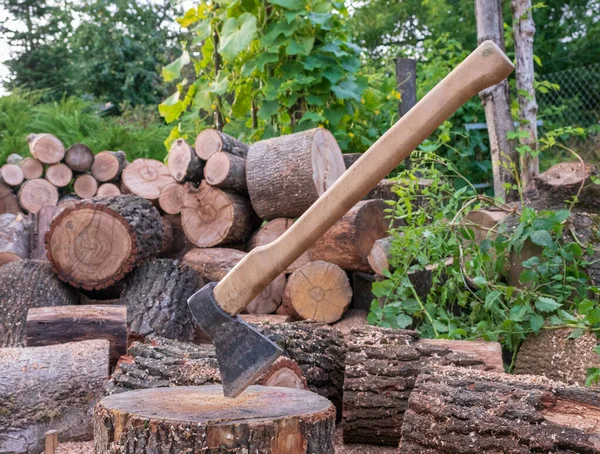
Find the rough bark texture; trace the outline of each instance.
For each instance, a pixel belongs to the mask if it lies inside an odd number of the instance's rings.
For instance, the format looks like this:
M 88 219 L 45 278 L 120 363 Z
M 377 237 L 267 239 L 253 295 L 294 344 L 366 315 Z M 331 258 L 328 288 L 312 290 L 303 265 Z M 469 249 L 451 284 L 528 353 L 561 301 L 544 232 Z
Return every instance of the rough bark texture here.
M 109 197 L 122 195 L 122 192 L 120 188 L 114 184 L 110 183 L 105 183 L 101 185 L 100 185 L 97 190 L 97 196 L 100 197 Z
M 175 182 L 166 165 L 159 161 L 151 159 L 137 159 L 126 166 L 122 174 L 122 185 L 124 186 L 125 192 L 137 195 L 149 200 L 157 200 L 163 188 L 168 185 Z
M 94 412 L 95 454 L 155 454 L 196 453 L 200 452 L 242 454 L 250 453 L 279 454 L 334 454 L 335 411 L 329 401 L 307 391 L 295 389 L 251 386 L 237 399 L 225 398 L 220 384 L 198 387 L 185 387 L 163 388 L 135 391 L 107 397 L 101 400 Z
M 0 347 L 16 347 L 24 345 L 27 311 L 31 308 L 46 306 L 60 306 L 77 304 L 79 299 L 76 292 L 56 278 L 47 262 L 31 260 L 21 260 L 12 262 L 0 267 Z
M 0 214 L 7 213 L 18 214 L 21 210 L 17 198 L 13 192 L 10 187 L 0 182 Z
M 24 179 L 24 175 L 22 169 L 18 165 L 14 164 L 4 164 L 0 169 L 0 181 L 10 186 L 14 187 L 18 186 L 22 183 Z
M 106 288 L 118 282 L 138 264 L 149 258 L 157 256 L 160 251 L 164 233 L 160 215 L 150 202 L 135 196 L 97 197 L 71 205 L 54 218 L 46 238 L 49 259 L 58 277 L 76 287 L 82 287 L 89 290 Z
M 263 219 L 269 220 L 280 217 L 298 217 L 312 205 L 345 171 L 342 155 L 333 135 L 327 130 L 319 128 L 257 142 L 250 147 L 246 164 L 246 175 L 249 195 L 256 213 Z
M 59 196 L 57 188 L 45 179 L 39 178 L 38 179 L 28 180 L 20 187 L 18 194 L 19 205 L 28 212 L 32 213 L 36 213 L 40 210 L 42 206 L 51 205 L 56 205 L 58 202 Z
M 30 238 L 30 258 L 37 260 L 47 260 L 47 251 L 45 241 L 45 236 L 49 229 L 52 221 L 55 215 L 60 209 L 58 206 L 43 206 L 37 213 L 28 215 L 31 219 Z
M 158 201 L 159 206 L 165 213 L 175 215 L 181 212 L 183 205 L 183 196 L 185 192 L 183 185 L 176 183 L 171 183 L 163 188 L 160 193 Z
M 58 163 L 52 165 L 47 168 L 45 178 L 56 187 L 61 188 L 66 187 L 71 182 L 73 175 L 72 171 L 66 164 L 62 163 Z
M 120 297 L 121 304 L 127 306 L 127 320 L 131 339 L 142 339 L 149 334 L 155 334 L 172 339 L 187 341 L 193 340 L 196 328 L 190 311 L 187 305 L 187 299 L 200 288 L 203 284 L 192 269 L 175 261 L 168 259 L 156 259 L 138 266 L 127 279 Z
M 0 214 L 0 266 L 16 260 L 26 259 L 29 257 L 30 237 L 30 222 L 20 214 L 17 215 L 5 213 L 7 214 Z
M 29 157 L 23 159 L 20 164 L 21 169 L 23 172 L 24 178 L 28 180 L 42 177 L 44 171 L 44 167 L 41 162 L 34 158 Z
M 436 367 L 423 371 L 418 379 L 405 414 L 399 453 L 463 453 L 467 454 L 492 453 L 518 454 L 527 453 L 600 453 L 598 430 L 600 424 L 600 393 L 589 389 L 573 387 L 536 376 L 516 376 L 500 373 L 477 371 L 451 367 Z
M 59 430 L 61 442 L 72 440 L 90 439 L 92 435 L 91 415 L 96 401 L 102 396 L 104 383 L 108 373 L 108 352 L 109 346 L 107 340 L 95 340 L 42 347 L 0 349 L 0 367 L 2 371 L 0 378 L 0 449 L 3 454 L 40 453 L 44 448 L 44 433 L 50 429 Z
M 185 254 L 194 247 L 187 239 L 182 225 L 181 216 L 175 215 L 164 215 L 163 219 L 170 222 L 173 237 L 171 249 L 169 253 L 165 255 L 165 258 L 170 258 L 180 260 L 182 260 Z
M 98 190 L 98 182 L 92 175 L 86 174 L 82 174 L 75 179 L 73 187 L 75 192 L 79 197 L 84 198 L 89 198 L 95 196 Z
M 222 189 L 226 189 L 245 194 L 247 193 L 246 174 L 246 160 L 237 156 L 223 152 L 219 152 L 212 155 L 207 162 L 203 172 L 206 180 L 210 185 L 218 187 Z
M 88 146 L 84 144 L 74 144 L 67 149 L 64 160 L 67 166 L 69 166 L 74 172 L 81 173 L 86 172 L 90 170 L 94 161 L 94 154 Z
M 65 154 L 65 149 L 63 144 L 58 138 L 50 134 L 30 134 L 27 138 L 27 140 L 31 154 L 40 161 L 45 164 L 54 164 L 60 162 L 63 158 Z
M 453 365 L 488 370 L 503 371 L 500 344 L 488 342 L 419 339 L 416 331 L 396 330 L 367 326 L 353 329 L 348 340 L 344 386 L 344 408 L 343 415 L 344 441 L 348 443 L 367 443 L 385 445 L 396 445 L 400 439 L 403 416 L 406 410 L 409 398 L 419 374 L 425 367 L 432 364 Z
M 193 148 L 182 139 L 181 138 L 174 141 L 171 147 L 168 157 L 168 168 L 171 174 L 176 181 L 179 182 L 189 181 L 198 182 L 202 179 L 203 171 L 203 165 Z
M 596 211 L 600 209 L 600 187 L 592 181 L 592 177 L 597 177 L 600 173 L 596 167 L 590 164 L 583 164 L 579 161 L 556 164 L 544 172 L 538 175 L 536 179 L 537 194 L 533 197 L 536 201 L 536 205 L 549 209 L 562 209 L 577 196 L 578 202 L 574 205 L 578 209 L 590 209 Z
M 236 156 L 244 158 L 248 155 L 248 146 L 240 141 L 222 132 L 215 129 L 208 129 L 201 132 L 197 137 L 195 141 L 195 149 L 197 156 L 206 161 L 215 153 L 223 151 Z
M 98 181 L 103 182 L 117 181 L 121 175 L 122 172 L 127 164 L 126 156 L 123 151 L 104 151 L 97 154 L 91 166 L 91 173 Z

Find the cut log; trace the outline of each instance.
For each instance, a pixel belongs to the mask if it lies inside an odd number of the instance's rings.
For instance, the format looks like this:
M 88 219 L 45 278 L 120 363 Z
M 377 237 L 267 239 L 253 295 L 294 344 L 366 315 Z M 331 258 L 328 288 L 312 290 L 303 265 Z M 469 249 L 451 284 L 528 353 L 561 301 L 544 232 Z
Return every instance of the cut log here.
M 497 236 L 496 228 L 508 214 L 503 211 L 479 210 L 473 210 L 467 214 L 466 219 L 467 221 L 466 226 L 473 230 L 474 237 L 474 241 L 479 244 L 485 239 L 494 240 Z
M 20 260 L 8 263 L 0 268 L 0 347 L 13 347 L 22 346 L 24 342 L 27 311 L 31 308 L 46 306 L 54 306 L 73 305 L 78 303 L 78 296 L 75 291 L 57 279 L 47 262 L 31 260 Z
M 95 454 L 149 454 L 157 452 L 157 446 L 168 446 L 172 452 L 225 452 L 236 454 L 254 452 L 267 454 L 334 453 L 335 412 L 330 402 L 305 390 L 256 386 L 249 387 L 239 399 L 231 399 L 223 396 L 223 390 L 219 384 L 199 387 L 184 387 L 162 388 L 134 391 L 106 397 L 96 407 L 94 417 Z
M 180 216 L 174 215 L 164 215 L 163 220 L 167 221 L 171 224 L 172 240 L 172 244 L 171 249 L 168 254 L 165 255 L 164 258 L 170 258 L 180 260 L 182 260 L 185 254 L 195 247 L 186 239 Z
M 355 328 L 368 325 L 367 319 L 368 311 L 352 309 L 348 310 L 340 320 L 332 325 L 334 329 L 338 331 L 344 338 L 348 338 L 350 335 L 352 330 Z
M 203 182 L 198 190 L 194 189 L 191 185 L 186 185 L 186 191 L 183 198 L 183 205 L 181 213 L 183 227 L 188 240 L 199 247 L 211 247 L 215 246 L 242 243 L 248 239 L 259 222 L 248 200 L 238 194 L 218 189 Z
M 600 208 L 600 188 L 591 179 L 596 178 L 600 173 L 596 167 L 590 164 L 582 165 L 580 161 L 556 164 L 546 171 L 538 175 L 535 180 L 536 185 L 541 202 L 538 202 L 541 208 L 552 209 L 559 209 L 563 208 L 577 196 L 578 200 L 577 207 L 595 209 Z
M 245 158 L 248 153 L 248 145 L 222 132 L 215 129 L 206 129 L 199 134 L 195 141 L 195 149 L 197 156 L 206 161 L 215 153 L 223 151 L 232 154 L 236 156 Z
M 27 143 L 28 141 L 30 151 L 34 158 L 45 164 L 54 164 L 62 161 L 65 155 L 65 149 L 63 143 L 56 137 L 50 134 L 30 134 L 27 138 Z
M 352 296 L 351 307 L 352 309 L 364 311 L 368 313 L 371 309 L 371 305 L 376 298 L 373 293 L 372 290 L 373 283 L 380 279 L 378 277 L 371 274 L 360 272 L 354 272 L 351 274 L 352 288 Z
M 340 148 L 330 132 L 321 128 L 305 131 L 257 142 L 250 147 L 246 164 L 246 173 L 248 190 L 253 207 L 260 218 L 268 220 L 280 217 L 297 217 L 303 214 L 344 172 L 345 168 Z
M 244 311 L 249 314 L 270 314 L 275 312 L 281 304 L 283 299 L 284 291 L 286 287 L 286 281 L 285 274 L 280 274 L 258 295 L 245 307 Z
M 9 186 L 15 187 L 21 185 L 24 180 L 24 174 L 20 166 L 16 164 L 4 164 L 0 169 L 0 181 Z
M 94 161 L 94 154 L 88 146 L 84 144 L 75 144 L 66 149 L 65 160 L 66 165 L 74 172 L 80 173 L 89 172 Z
M 30 222 L 21 214 L 14 215 L 14 214 L 5 213 L 0 215 L 0 266 L 13 261 L 25 259 L 29 258 L 30 236 Z
M 98 339 L 106 339 L 110 345 L 110 366 L 111 370 L 115 367 L 119 358 L 127 352 L 127 311 L 125 306 L 109 305 L 86 305 L 80 306 L 42 307 L 30 309 L 27 314 L 26 329 L 26 346 L 31 347 L 37 347 Z
M 6 157 L 6 163 L 9 164 L 15 164 L 20 166 L 23 160 L 23 157 L 18 154 L 14 153 L 12 153 Z
M 246 160 L 237 156 L 223 152 L 213 153 L 208 160 L 204 169 L 204 176 L 208 184 L 224 189 L 228 189 L 237 192 L 247 194 L 246 173 Z
M 347 169 L 353 165 L 362 155 L 362 153 L 351 153 L 347 154 L 343 154 L 343 159 L 346 170 Z
M 21 210 L 16 196 L 13 192 L 10 187 L 7 186 L 0 182 L 0 214 L 7 213 L 16 214 L 20 212 Z
M 120 196 L 122 193 L 118 186 L 114 184 L 110 183 L 104 183 L 98 187 L 97 194 L 98 197 L 107 197 Z
M 25 210 L 31 213 L 36 213 L 44 206 L 48 205 L 53 206 L 58 203 L 59 196 L 57 188 L 45 179 L 37 178 L 39 179 L 27 180 L 21 187 L 18 194 L 19 205 Z
M 161 249 L 158 257 L 165 257 L 170 254 L 173 247 L 174 238 L 173 235 L 173 229 L 170 221 L 162 216 L 161 221 L 163 225 L 163 240 L 161 244 Z
M 71 182 L 73 175 L 72 171 L 66 164 L 62 163 L 58 163 L 49 166 L 46 171 L 46 174 L 45 178 L 56 187 L 61 188 L 67 186 Z
M 185 140 L 180 138 L 174 141 L 168 155 L 168 168 L 174 179 L 178 182 L 190 181 L 198 183 L 202 179 L 203 169 L 203 165 L 199 158 L 196 154 L 194 150 Z
M 492 453 L 520 454 L 533 452 L 590 453 L 599 453 L 598 428 L 600 424 L 600 395 L 596 391 L 579 387 L 573 387 L 538 376 L 517 376 L 501 373 L 477 371 L 451 367 L 436 367 L 424 371 L 418 378 L 405 415 L 399 452 L 406 453 L 450 453 L 458 452 L 467 454 Z
M 48 258 L 59 278 L 75 287 L 89 290 L 106 288 L 118 282 L 138 264 L 149 258 L 157 256 L 160 251 L 164 233 L 160 215 L 150 202 L 135 196 L 118 196 L 114 197 L 88 199 L 67 207 L 54 218 L 46 238 Z
M 31 219 L 30 240 L 30 259 L 47 261 L 47 251 L 45 241 L 45 236 L 55 215 L 60 209 L 58 206 L 43 206 L 37 213 L 28 215 Z
M 390 254 L 389 254 L 392 242 L 392 237 L 388 236 L 375 241 L 368 255 L 367 260 L 370 267 L 377 274 L 382 276 L 390 269 L 389 262 Z
M 84 198 L 88 198 L 92 197 L 97 194 L 98 188 L 98 182 L 92 175 L 86 174 L 82 174 L 75 179 L 73 187 L 75 192 L 79 197 Z
M 104 151 L 97 154 L 94 159 L 93 163 L 91 166 L 91 173 L 99 182 L 109 182 L 118 180 L 123 170 L 127 164 L 126 155 L 123 151 Z
M 415 331 L 388 329 L 368 326 L 353 329 L 348 340 L 344 386 L 344 408 L 343 417 L 344 439 L 345 443 L 366 443 L 382 445 L 397 445 L 400 439 L 403 416 L 416 380 L 422 369 L 433 364 L 450 365 L 502 372 L 503 368 L 500 344 L 490 342 L 420 339 Z
M 24 178 L 28 180 L 31 179 L 41 178 L 44 171 L 44 167 L 41 161 L 31 157 L 27 157 L 22 160 L 20 164 L 21 169 L 23 173 Z
M 168 185 L 175 182 L 166 165 L 159 161 L 151 159 L 138 159 L 127 165 L 122 175 L 122 183 L 127 192 L 134 194 L 149 200 L 157 200 L 163 188 Z
M 154 334 L 172 339 L 187 341 L 193 340 L 196 332 L 195 323 L 187 305 L 187 299 L 201 287 L 203 283 L 189 266 L 169 259 L 156 259 L 144 263 L 136 268 L 126 280 L 120 297 L 121 303 L 127 307 L 127 317 L 130 339 L 142 339 L 150 334 Z
M 386 236 L 390 221 L 384 219 L 385 215 L 384 210 L 388 207 L 383 200 L 366 200 L 358 203 L 326 232 L 309 250 L 309 255 L 313 261 L 320 260 L 332 263 L 346 270 L 370 272 L 371 268 L 368 262 L 368 257 L 375 241 Z
M 288 323 L 293 321 L 291 317 L 273 314 L 240 314 L 239 317 L 248 323 L 254 324 L 267 323 L 275 324 L 284 323 Z
M 158 202 L 159 207 L 166 213 L 175 215 L 181 212 L 183 205 L 183 198 L 185 191 L 183 185 L 176 183 L 172 183 L 165 186 L 161 191 L 159 195 Z
M 317 261 L 306 264 L 290 275 L 283 298 L 286 309 L 297 314 L 300 319 L 307 320 L 314 320 L 321 323 L 332 323 L 340 319 L 349 305 L 352 297 L 352 289 L 347 275 L 342 269 L 335 265 L 322 261 Z

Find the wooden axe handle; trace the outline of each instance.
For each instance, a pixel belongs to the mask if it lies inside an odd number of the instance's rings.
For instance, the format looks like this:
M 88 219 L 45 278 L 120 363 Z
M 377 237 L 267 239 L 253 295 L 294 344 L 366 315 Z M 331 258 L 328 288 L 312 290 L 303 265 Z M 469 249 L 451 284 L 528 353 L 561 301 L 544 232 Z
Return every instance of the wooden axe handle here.
M 345 214 L 437 128 L 468 100 L 483 90 L 502 81 L 513 71 L 514 66 L 502 51 L 491 41 L 485 41 L 377 141 L 280 237 L 267 245 L 255 248 L 234 267 L 214 289 L 215 299 L 225 312 L 235 316 L 276 277 L 317 240 L 338 220 Z

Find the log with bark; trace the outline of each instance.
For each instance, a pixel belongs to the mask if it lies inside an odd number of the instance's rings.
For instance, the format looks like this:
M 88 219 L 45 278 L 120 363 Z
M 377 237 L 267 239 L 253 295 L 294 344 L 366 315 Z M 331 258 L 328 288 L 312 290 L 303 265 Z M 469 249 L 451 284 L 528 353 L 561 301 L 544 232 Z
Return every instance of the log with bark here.
M 89 172 L 94 161 L 94 154 L 88 146 L 84 144 L 74 144 L 67 149 L 64 160 L 66 164 L 73 172 L 80 173 Z
M 58 202 L 59 196 L 57 188 L 45 179 L 39 178 L 37 179 L 27 180 L 20 188 L 18 194 L 18 200 L 21 207 L 25 210 L 31 213 L 36 213 L 40 210 L 42 206 L 51 205 L 56 205 Z
M 118 186 L 112 183 L 104 183 L 98 187 L 96 195 L 99 197 L 110 197 L 123 195 L 121 190 Z
M 222 189 L 228 189 L 237 192 L 247 194 L 246 171 L 246 159 L 224 152 L 213 153 L 208 160 L 204 169 L 204 176 L 206 180 L 210 185 L 218 187 Z
M 77 342 L 43 347 L 9 348 L 0 349 L 0 367 L 2 371 L 0 380 L 0 453 L 13 454 L 40 453 L 44 448 L 44 433 L 50 429 L 60 430 L 60 441 L 80 440 L 90 439 L 92 435 L 92 412 L 96 401 L 100 399 L 103 393 L 104 383 L 108 374 L 108 355 L 109 345 L 107 340 L 91 340 L 83 342 Z
M 73 175 L 72 171 L 66 164 L 62 163 L 58 163 L 49 166 L 46 171 L 45 178 L 56 187 L 61 188 L 66 187 L 71 182 Z
M 0 169 L 0 182 L 12 187 L 16 187 L 22 184 L 24 180 L 24 174 L 20 166 L 16 164 L 4 164 Z
M 376 298 L 372 291 L 373 283 L 380 279 L 378 277 L 371 274 L 360 272 L 354 272 L 351 274 L 352 290 L 352 299 L 350 307 L 353 309 L 368 312 L 370 311 L 372 303 Z
M 496 211 L 479 209 L 469 212 L 465 218 L 467 220 L 466 227 L 473 230 L 474 237 L 474 241 L 480 244 L 484 239 L 494 240 L 497 236 L 497 227 L 507 215 L 507 213 L 503 211 Z
M 348 338 L 350 335 L 352 330 L 355 328 L 368 325 L 367 319 L 368 311 L 355 309 L 349 309 L 344 315 L 341 319 L 331 326 L 340 333 L 344 338 Z
M 29 258 L 30 238 L 30 221 L 21 214 L 14 215 L 14 214 L 5 213 L 0 215 L 0 266 L 10 262 Z
M 126 166 L 122 174 L 122 184 L 127 191 L 121 191 L 134 194 L 149 200 L 157 200 L 163 188 L 168 185 L 175 182 L 166 165 L 159 161 L 151 159 L 137 159 Z
M 248 145 L 222 132 L 215 129 L 206 129 L 199 134 L 196 139 L 194 148 L 198 157 L 206 161 L 215 153 L 223 151 L 236 156 L 245 158 L 248 153 Z
M 275 324 L 284 323 L 288 323 L 293 321 L 291 317 L 283 315 L 271 314 L 240 314 L 239 317 L 243 320 L 248 323 L 255 324 L 268 323 Z
M 99 182 L 106 182 L 117 181 L 121 175 L 122 172 L 127 164 L 126 156 L 123 151 L 104 151 L 97 154 L 94 159 L 93 163 L 91 166 L 91 173 Z
M 198 183 L 202 179 L 203 171 L 203 165 L 193 148 L 183 139 L 180 138 L 174 141 L 169 152 L 167 165 L 170 172 L 174 179 L 178 182 L 190 181 Z
M 195 247 L 186 239 L 181 220 L 181 216 L 175 215 L 164 215 L 163 220 L 169 222 L 171 226 L 172 240 L 171 250 L 166 254 L 164 254 L 164 258 L 170 258 L 180 260 L 182 260 L 186 253 Z
M 44 167 L 42 162 L 32 157 L 27 157 L 22 160 L 19 164 L 23 173 L 25 179 L 29 180 L 30 179 L 41 178 L 44 171 Z
M 31 308 L 46 306 L 76 305 L 80 299 L 74 290 L 57 279 L 47 262 L 26 259 L 11 262 L 0 267 L 0 347 L 15 347 L 24 345 L 27 311 Z
M 246 174 L 248 190 L 253 207 L 260 218 L 268 220 L 280 217 L 297 217 L 304 213 L 345 171 L 345 167 L 340 149 L 333 135 L 325 129 L 317 128 L 310 130 L 257 142 L 250 147 L 246 164 Z
M 174 237 L 173 236 L 173 228 L 171 222 L 162 216 L 161 221 L 163 225 L 163 240 L 161 244 L 161 249 L 159 255 L 159 257 L 163 258 L 170 254 L 173 248 Z
M 382 277 L 390 268 L 389 262 L 390 254 L 390 250 L 392 242 L 392 236 L 386 236 L 388 237 L 381 238 L 375 241 L 368 255 L 367 260 L 369 265 L 374 272 Z
M 34 158 L 35 158 L 44 164 L 54 164 L 62 161 L 65 155 L 65 149 L 63 143 L 56 137 L 50 134 L 30 134 L 26 139 L 28 143 L 30 151 Z
M 238 399 L 231 399 L 223 396 L 221 385 L 208 385 L 199 387 L 182 387 L 162 388 L 134 391 L 106 397 L 96 406 L 94 417 L 95 454 L 146 454 L 162 452 L 165 446 L 173 453 L 196 452 L 219 452 L 235 454 L 249 453 L 298 454 L 311 453 L 334 454 L 335 412 L 330 402 L 320 396 L 299 389 L 251 386 Z
M 26 346 L 35 347 L 99 339 L 103 339 L 109 341 L 109 362 L 111 370 L 115 367 L 119 358 L 127 352 L 127 311 L 125 306 L 111 305 L 97 305 L 42 307 L 28 309 L 26 325 Z
M 46 238 L 48 257 L 55 271 L 60 279 L 76 287 L 90 290 L 106 288 L 118 282 L 138 264 L 151 257 L 157 256 L 160 251 L 164 233 L 160 215 L 150 202 L 135 196 L 119 196 L 113 197 L 88 199 L 69 206 L 54 218 Z
M 30 244 L 29 248 L 30 252 L 30 259 L 47 261 L 47 251 L 45 241 L 45 236 L 49 229 L 52 221 L 55 215 L 59 210 L 63 210 L 57 206 L 44 206 L 36 213 L 28 215 L 31 221 L 30 232 Z
M 346 153 L 348 154 L 343 154 L 343 158 L 345 167 L 347 169 L 351 167 L 362 155 L 362 153 Z
M 75 192 L 79 197 L 84 198 L 88 198 L 92 197 L 97 194 L 98 188 L 98 182 L 92 175 L 88 174 L 82 174 L 75 179 L 73 187 Z
M 16 196 L 13 192 L 10 187 L 7 186 L 0 182 L 0 214 L 7 213 L 16 214 L 20 212 L 21 210 Z
M 404 453 L 494 453 L 517 454 L 534 452 L 587 453 L 600 453 L 598 430 L 600 426 L 600 393 L 591 389 L 571 386 L 536 376 L 517 376 L 501 373 L 469 370 L 462 368 L 440 366 L 424 370 L 418 378 L 405 415 L 399 452 Z
M 348 443 L 366 443 L 382 445 L 396 445 L 400 439 L 403 417 L 406 410 L 409 398 L 418 376 L 424 368 L 432 364 L 450 365 L 503 372 L 500 344 L 490 342 L 420 339 L 415 331 L 387 329 L 370 326 L 354 328 L 348 339 L 348 347 L 344 383 L 344 408 L 343 417 L 344 441 Z
M 175 215 L 181 212 L 183 204 L 183 198 L 185 191 L 184 186 L 178 183 L 170 183 L 161 190 L 158 200 L 158 205 L 165 213 Z

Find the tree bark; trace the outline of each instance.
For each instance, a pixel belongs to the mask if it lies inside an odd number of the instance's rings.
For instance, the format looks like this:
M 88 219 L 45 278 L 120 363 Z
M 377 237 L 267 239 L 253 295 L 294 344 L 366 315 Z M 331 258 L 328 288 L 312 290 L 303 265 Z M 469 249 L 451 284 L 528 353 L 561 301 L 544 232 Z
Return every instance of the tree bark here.
M 248 151 L 248 146 L 240 141 L 222 132 L 215 129 L 206 129 L 199 134 L 196 139 L 194 148 L 199 158 L 206 161 L 215 153 L 223 151 L 239 157 L 246 158 Z
M 74 342 L 102 339 L 109 341 L 109 364 L 111 370 L 115 367 L 119 358 L 127 352 L 127 311 L 125 306 L 107 305 L 85 305 L 78 306 L 42 307 L 30 309 L 27 314 L 26 329 L 26 346 L 31 347 L 39 347 Z
M 165 213 L 175 215 L 181 212 L 183 205 L 183 198 L 185 191 L 184 186 L 177 183 L 170 183 L 161 190 L 158 200 L 158 205 Z
M 420 339 L 415 331 L 386 329 L 370 326 L 354 328 L 348 340 L 348 350 L 344 383 L 344 408 L 343 417 L 344 439 L 345 443 L 366 443 L 382 445 L 397 445 L 400 439 L 403 417 L 412 391 L 418 376 L 424 368 L 432 364 L 453 365 L 486 370 L 503 371 L 500 344 L 487 342 Z
M 30 236 L 30 222 L 20 214 L 16 215 L 8 214 L 0 214 L 0 266 L 10 262 L 29 258 Z
M 43 206 L 37 213 L 28 215 L 31 221 L 30 234 L 30 244 L 29 248 L 30 252 L 30 259 L 46 261 L 47 259 L 47 251 L 45 241 L 45 236 L 49 229 L 52 221 L 55 215 L 59 210 L 59 207 L 55 206 Z
M 89 172 L 94 161 L 94 154 L 88 146 L 84 144 L 74 144 L 67 149 L 64 160 L 66 164 L 73 172 L 80 173 Z
M 168 157 L 168 168 L 174 179 L 178 182 L 190 181 L 198 183 L 202 179 L 203 171 L 203 165 L 193 148 L 182 139 L 181 138 L 174 141 L 171 147 Z
M 56 137 L 50 134 L 30 134 L 26 139 L 29 145 L 30 151 L 34 158 L 45 164 L 54 164 L 62 161 L 65 155 L 65 149 L 63 143 Z
M 96 401 L 102 396 L 104 384 L 108 371 L 108 354 L 109 346 L 106 340 L 84 341 L 43 347 L 0 349 L 0 367 L 2 371 L 0 380 L 0 453 L 11 454 L 40 453 L 44 448 L 44 433 L 50 429 L 59 430 L 61 442 L 91 438 L 92 434 L 91 416 Z
M 246 160 L 237 156 L 223 152 L 219 152 L 213 154 L 208 160 L 204 169 L 204 175 L 208 184 L 223 189 L 228 189 L 238 193 L 247 194 L 246 171 Z
M 106 288 L 118 282 L 138 264 L 149 258 L 157 256 L 160 251 L 164 233 L 160 215 L 150 202 L 135 196 L 119 196 L 113 197 L 88 199 L 68 207 L 55 217 L 46 238 L 48 257 L 54 270 L 60 279 L 76 287 L 89 290 Z
M 399 452 L 410 454 L 415 453 L 446 453 L 455 452 L 466 453 L 499 452 L 510 454 L 537 452 L 586 453 L 599 452 L 600 446 L 597 435 L 597 428 L 600 423 L 600 397 L 596 391 L 585 388 L 573 387 L 536 376 L 515 376 L 502 373 L 477 371 L 451 367 L 436 367 L 426 370 L 419 376 L 405 415 Z
M 0 169 L 0 182 L 1 182 L 9 186 L 16 187 L 22 184 L 24 180 L 24 175 L 22 169 L 16 164 L 4 164 Z
M 20 162 L 20 166 L 24 176 L 25 180 L 40 178 L 42 177 L 44 171 L 44 167 L 42 163 L 38 160 L 31 157 L 27 157 Z
M 545 209 L 563 209 L 577 197 L 577 202 L 574 206 L 578 209 L 588 209 L 596 211 L 600 209 L 600 186 L 591 181 L 593 177 L 597 177 L 600 173 L 596 167 L 590 164 L 584 164 L 578 161 L 556 164 L 536 177 L 537 194 L 535 194 L 535 204 Z
M 62 163 L 58 163 L 49 166 L 46 171 L 46 175 L 45 178 L 56 187 L 61 188 L 68 186 L 71 181 L 73 177 L 73 172 L 66 164 Z
M 128 193 L 134 194 L 149 200 L 157 200 L 163 188 L 168 185 L 175 182 L 166 165 L 159 161 L 151 159 L 137 159 L 126 166 L 121 176 L 123 185 Z
M 75 192 L 79 197 L 84 198 L 90 198 L 97 194 L 98 188 L 98 182 L 92 175 L 88 174 L 82 174 L 75 179 L 73 187 Z
M 295 389 L 252 386 L 245 391 L 242 398 L 232 399 L 224 397 L 221 385 L 208 385 L 199 387 L 184 387 L 162 388 L 134 391 L 104 398 L 96 407 L 94 417 L 95 454 L 148 454 L 162 452 L 226 452 L 234 454 L 250 453 L 297 454 L 334 454 L 335 412 L 330 402 L 307 391 Z
M 52 272 L 48 263 L 34 260 L 21 260 L 8 263 L 0 268 L 0 347 L 17 347 L 24 346 L 27 311 L 32 308 L 43 306 L 55 306 L 74 305 L 78 303 L 79 297 L 75 291 L 57 279 Z
M 91 173 L 99 182 L 114 182 L 119 180 L 122 172 L 127 164 L 126 154 L 122 151 L 104 151 L 97 154 L 94 159 L 93 163 L 91 166 Z
M 0 214 L 8 213 L 15 214 L 20 213 L 21 209 L 17 200 L 17 198 L 13 192 L 10 187 L 7 186 L 0 182 Z
M 169 253 L 164 255 L 164 258 L 169 258 L 178 260 L 182 260 L 186 253 L 194 247 L 187 239 L 183 230 L 181 216 L 175 215 L 164 215 L 162 218 L 170 223 L 172 232 L 173 239 L 171 249 Z
M 246 174 L 248 190 L 253 207 L 260 218 L 268 220 L 280 217 L 297 217 L 303 214 L 345 171 L 341 150 L 330 131 L 319 128 L 257 142 L 250 147 L 246 164 Z
M 110 197 L 123 195 L 121 190 L 117 185 L 110 183 L 105 183 L 101 185 L 98 188 L 96 195 L 99 197 Z
M 59 196 L 57 188 L 49 182 L 47 180 L 39 178 L 40 179 L 27 180 L 20 188 L 18 194 L 19 205 L 25 210 L 31 213 L 36 213 L 40 210 L 42 206 L 51 205 L 56 205 L 58 202 Z

